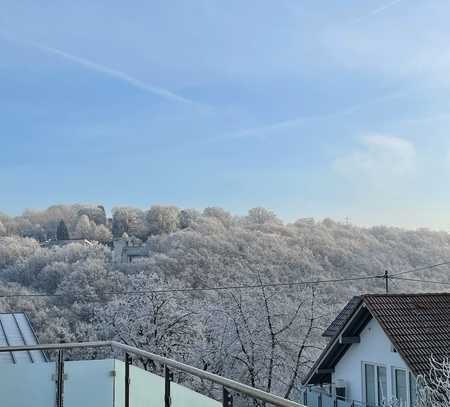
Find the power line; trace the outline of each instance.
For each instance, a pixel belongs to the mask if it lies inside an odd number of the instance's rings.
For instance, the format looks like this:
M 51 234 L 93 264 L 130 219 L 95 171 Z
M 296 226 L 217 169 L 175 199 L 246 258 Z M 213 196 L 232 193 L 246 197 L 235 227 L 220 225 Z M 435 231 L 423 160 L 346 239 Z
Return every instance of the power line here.
M 223 291 L 241 289 L 248 289 L 284 287 L 291 287 L 305 285 L 314 285 L 336 283 L 367 280 L 379 278 L 379 276 L 362 276 L 360 277 L 354 277 L 337 279 L 302 281 L 286 283 L 277 283 L 255 284 L 228 286 L 205 287 L 197 288 L 192 287 L 178 288 L 173 288 L 154 290 L 122 291 L 103 292 L 101 295 L 136 296 L 142 295 L 187 292 Z M 0 295 L 0 298 L 22 298 L 67 297 L 67 294 L 46 294 L 42 293 L 28 294 L 15 294 L 8 294 Z M 73 297 L 87 297 L 87 295 L 80 293 L 74 293 Z
M 405 274 L 410 273 L 421 271 L 423 271 L 433 269 L 442 266 L 446 265 L 450 265 L 450 261 L 446 261 L 446 262 L 436 264 L 422 267 L 420 268 L 413 269 L 397 273 L 391 274 L 391 277 L 394 277 Z
M 426 283 L 433 284 L 445 285 L 450 286 L 450 282 L 436 281 L 432 280 L 416 279 L 411 278 L 395 277 L 391 277 L 392 279 L 405 281 L 416 282 Z
M 445 265 L 450 265 L 450 261 L 393 274 L 386 272 L 382 275 L 365 276 L 335 279 L 317 280 L 282 283 L 248 284 L 244 285 L 205 287 L 201 287 L 197 288 L 193 287 L 173 288 L 150 290 L 124 291 L 113 291 L 100 293 L 100 295 L 136 296 L 152 294 L 185 293 L 183 292 L 198 292 L 217 291 L 255 289 L 262 288 L 275 288 L 279 287 L 283 288 L 305 285 L 315 285 L 367 280 L 384 278 L 387 286 L 388 280 L 397 280 L 435 284 L 450 285 L 450 283 L 438 281 L 397 277 L 401 275 L 412 272 L 428 270 Z M 27 294 L 14 293 L 0 295 L 0 298 L 58 298 L 67 297 L 67 294 L 55 294 L 37 293 Z M 89 296 L 82 293 L 72 293 L 71 298 L 76 297 L 80 298 Z M 386 293 L 388 289 L 386 286 Z

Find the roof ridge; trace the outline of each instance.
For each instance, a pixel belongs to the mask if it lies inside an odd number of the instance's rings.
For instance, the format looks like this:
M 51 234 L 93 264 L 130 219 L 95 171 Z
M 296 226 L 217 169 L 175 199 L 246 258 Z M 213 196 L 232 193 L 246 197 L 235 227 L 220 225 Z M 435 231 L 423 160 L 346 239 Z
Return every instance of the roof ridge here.
M 411 297 L 428 296 L 426 297 L 435 296 L 450 296 L 450 292 L 427 292 L 423 293 L 373 293 L 361 294 L 360 296 L 361 298 L 374 297 Z

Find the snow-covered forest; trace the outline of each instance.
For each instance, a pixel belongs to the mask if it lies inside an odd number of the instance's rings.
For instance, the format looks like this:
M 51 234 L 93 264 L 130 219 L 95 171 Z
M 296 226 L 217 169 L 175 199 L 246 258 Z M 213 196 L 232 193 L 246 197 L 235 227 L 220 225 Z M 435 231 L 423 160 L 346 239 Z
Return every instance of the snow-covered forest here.
M 254 208 L 245 216 L 235 216 L 220 208 L 208 208 L 203 211 L 179 209 L 175 207 L 155 206 L 146 211 L 133 208 L 115 208 L 110 221 L 101 206 L 55 206 L 43 211 L 27 211 L 18 218 L 0 214 L 0 311 L 21 310 L 28 312 L 42 342 L 79 341 L 114 339 L 170 357 L 287 397 L 294 397 L 303 376 L 324 345 L 321 332 L 351 296 L 367 292 L 384 292 L 383 279 L 372 279 L 316 284 L 268 287 L 263 284 L 306 282 L 378 275 L 389 269 L 392 273 L 450 260 L 450 233 L 425 230 L 411 231 L 384 226 L 363 228 L 330 220 L 301 219 L 291 224 L 285 224 L 272 212 L 262 208 Z M 150 256 L 130 263 L 112 262 L 111 240 L 125 235 L 147 242 Z M 410 281 L 392 280 L 392 292 L 443 290 L 439 286 Z M 448 267 L 427 270 L 408 276 L 450 282 Z M 74 239 L 89 239 L 93 244 L 85 245 L 81 241 L 63 245 L 47 245 L 47 241 L 55 241 L 63 223 L 65 236 Z M 223 290 L 200 290 L 207 288 L 239 285 L 260 286 Z M 159 369 L 148 361 L 142 361 L 147 369 Z M 207 383 L 193 383 L 208 393 Z

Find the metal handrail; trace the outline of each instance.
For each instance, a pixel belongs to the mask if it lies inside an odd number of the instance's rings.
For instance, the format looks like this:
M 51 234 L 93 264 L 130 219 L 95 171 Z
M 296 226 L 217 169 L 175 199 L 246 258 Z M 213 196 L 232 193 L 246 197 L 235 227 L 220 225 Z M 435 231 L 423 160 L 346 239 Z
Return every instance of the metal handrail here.
M 342 398 L 329 393 L 318 388 L 314 388 L 311 384 L 303 387 L 300 391 L 303 393 L 307 392 L 316 394 L 317 395 L 325 396 L 333 400 L 338 400 L 345 403 L 349 406 L 358 407 L 384 407 L 386 404 L 370 404 L 366 402 L 361 401 L 349 398 Z
M 127 345 L 113 341 L 98 341 L 96 342 L 86 342 L 72 343 L 50 344 L 27 345 L 0 347 L 0 353 L 4 352 L 40 350 L 43 351 L 72 349 L 109 347 L 152 360 L 186 373 L 205 379 L 251 397 L 271 404 L 278 407 L 306 407 L 300 404 L 238 382 L 185 364 L 180 362 Z

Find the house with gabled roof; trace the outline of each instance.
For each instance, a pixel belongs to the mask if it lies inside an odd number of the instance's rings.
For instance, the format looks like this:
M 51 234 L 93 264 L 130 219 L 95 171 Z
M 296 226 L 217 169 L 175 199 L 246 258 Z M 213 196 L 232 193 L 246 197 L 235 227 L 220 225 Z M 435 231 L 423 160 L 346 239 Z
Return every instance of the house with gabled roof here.
M 330 389 L 334 397 L 343 405 L 357 404 L 367 406 L 381 406 L 387 401 L 397 399 L 402 407 L 414 407 L 416 396 L 416 376 L 427 374 L 430 367 L 430 358 L 442 359 L 450 355 L 450 293 L 426 293 L 424 294 L 370 294 L 354 297 L 345 307 L 324 333 L 329 339 L 328 344 L 306 377 L 304 385 Z

